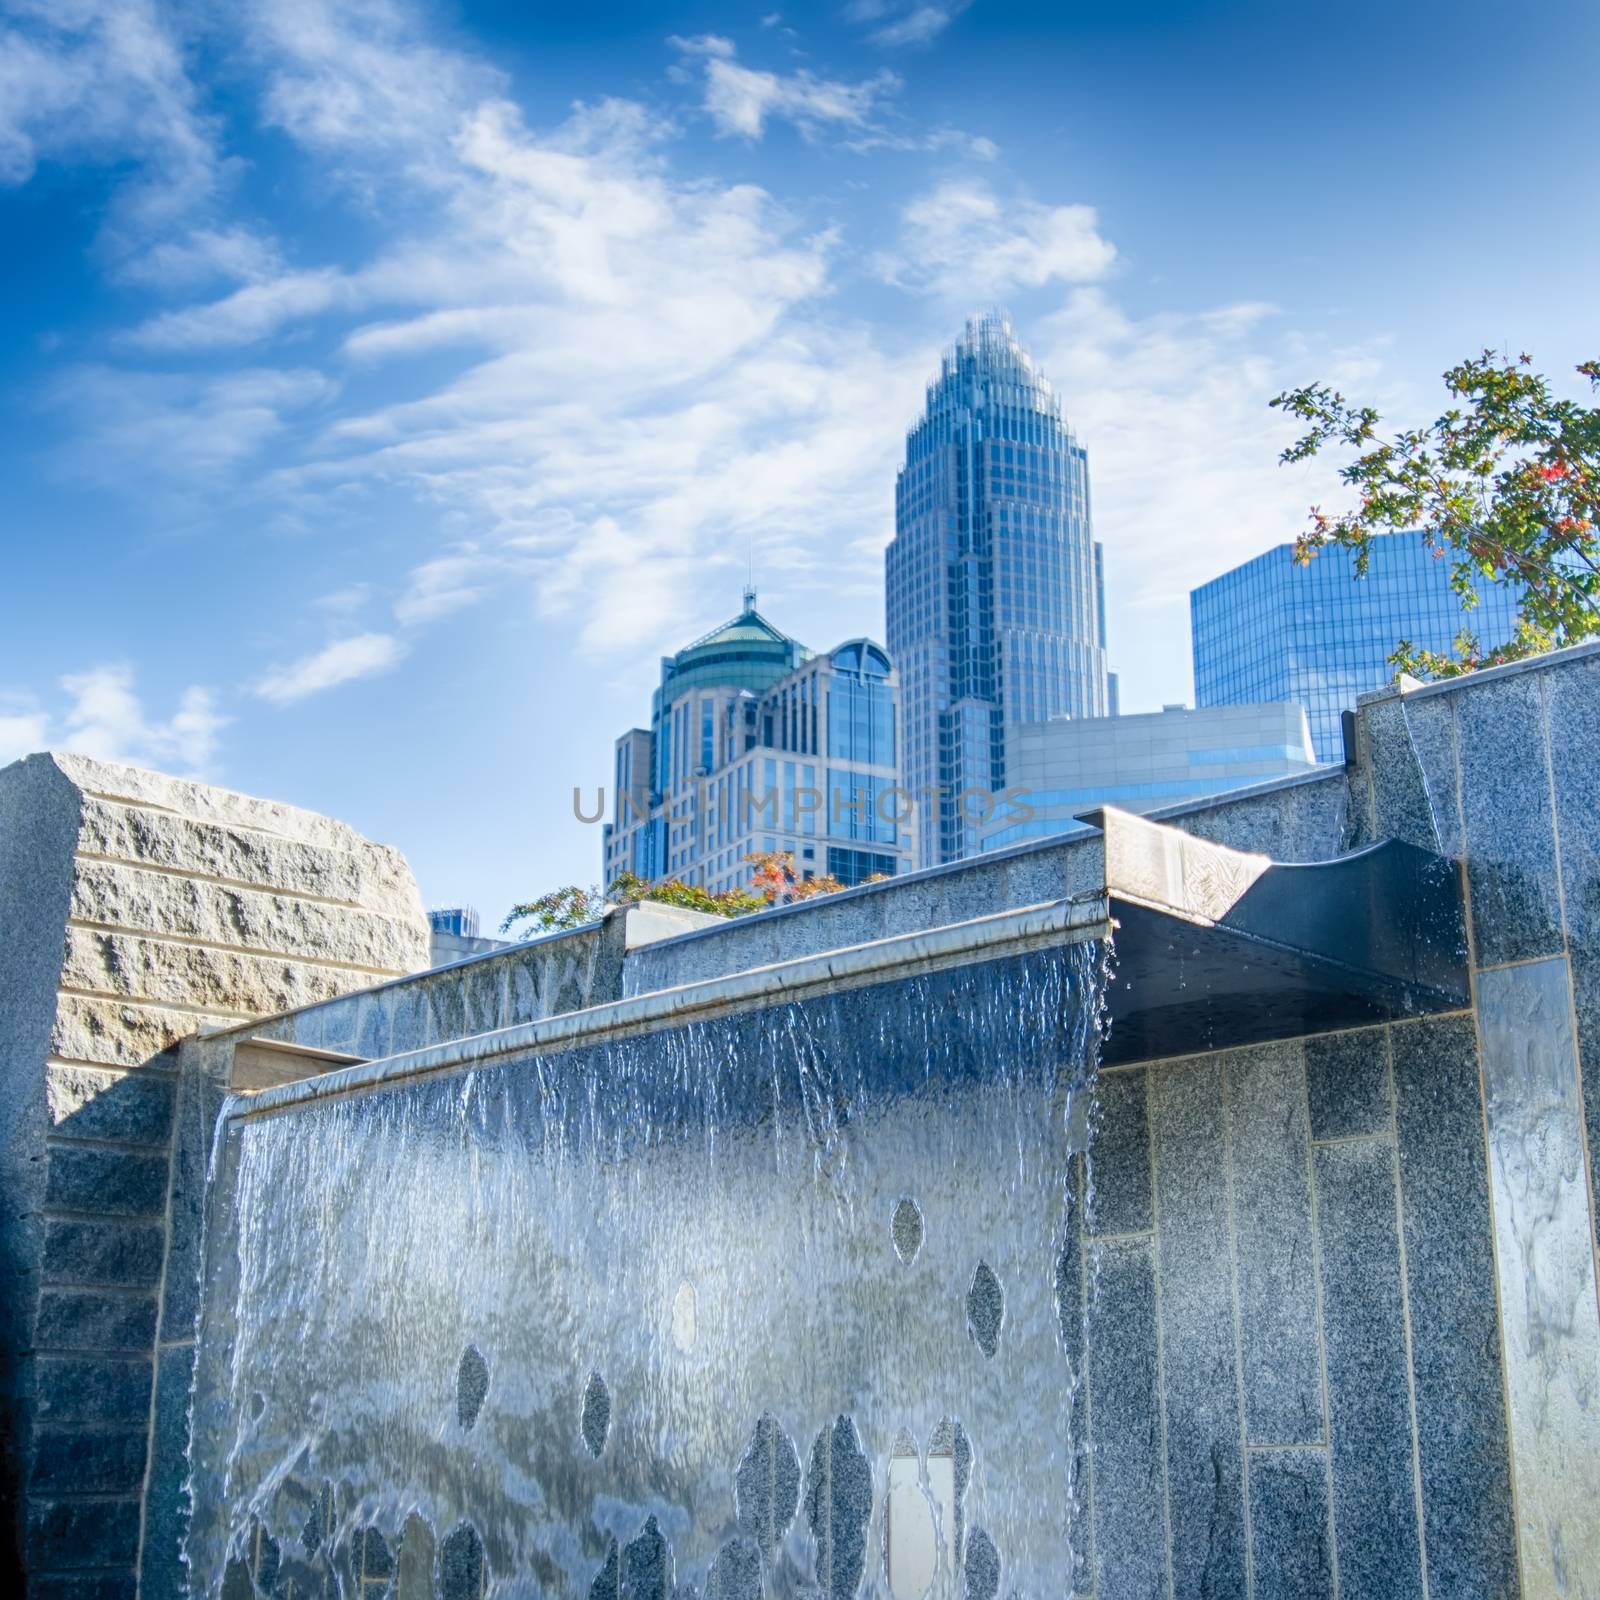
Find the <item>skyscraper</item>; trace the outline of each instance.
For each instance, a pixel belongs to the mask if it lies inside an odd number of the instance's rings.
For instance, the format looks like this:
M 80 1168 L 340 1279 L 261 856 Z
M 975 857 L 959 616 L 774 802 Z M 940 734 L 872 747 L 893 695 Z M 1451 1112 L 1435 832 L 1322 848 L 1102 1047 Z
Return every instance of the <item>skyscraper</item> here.
M 1418 533 L 1392 533 L 1373 538 L 1367 577 L 1356 576 L 1352 551 L 1328 546 L 1303 568 L 1294 562 L 1294 544 L 1278 545 L 1191 592 L 1192 645 L 1197 707 L 1296 700 L 1306 707 L 1318 760 L 1328 763 L 1342 758 L 1341 711 L 1354 708 L 1358 694 L 1384 687 L 1394 676 L 1388 658 L 1402 639 L 1418 648 L 1446 654 L 1463 628 L 1475 634 L 1486 649 L 1509 639 L 1521 601 L 1520 585 L 1479 581 L 1477 608 L 1465 613 L 1450 583 L 1449 561 L 1433 556 Z
M 975 853 L 992 796 L 1005 790 L 1005 729 L 1015 723 L 1115 714 L 1115 684 L 1107 671 L 1101 550 L 1092 537 L 1087 460 L 1050 385 L 1020 347 L 1007 320 L 992 314 L 970 321 L 927 391 L 925 413 L 907 434 L 906 458 L 896 484 L 896 533 L 886 555 L 887 640 L 902 681 L 904 783 L 914 796 L 919 866 L 935 865 Z
M 741 614 L 663 661 L 649 728 L 633 728 L 616 741 L 612 817 L 604 832 L 604 872 L 608 885 L 626 871 L 651 880 L 672 876 L 715 892 L 749 885 L 751 853 L 787 850 L 800 877 L 832 875 L 847 885 L 908 869 L 912 844 L 897 786 L 897 683 L 881 646 L 857 637 L 819 656 L 775 627 L 756 610 L 754 590 L 746 590 Z

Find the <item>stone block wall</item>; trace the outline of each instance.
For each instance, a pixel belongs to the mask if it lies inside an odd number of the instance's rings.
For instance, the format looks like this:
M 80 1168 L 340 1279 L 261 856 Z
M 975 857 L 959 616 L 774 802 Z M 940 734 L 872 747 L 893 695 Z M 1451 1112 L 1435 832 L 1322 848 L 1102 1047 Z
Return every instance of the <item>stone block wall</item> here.
M 1074 1263 L 1089 1352 L 1083 1410 L 1094 1445 L 1083 1478 L 1091 1515 L 1081 1519 L 1079 1591 L 1108 1597 L 1150 1594 L 1454 1599 L 1519 1593 L 1518 1555 L 1496 1298 L 1496 1263 L 1474 1018 L 1462 1013 L 1107 1071 L 1101 1079 L 1097 1134 L 1087 1168 L 1089 1226 Z
M 198 1031 L 317 1002 L 426 965 L 429 929 L 404 858 L 329 818 L 200 784 L 70 755 L 36 755 L 0 771 L 0 1136 L 0 1183 L 8 1200 L 0 1226 L 0 1482 L 4 1568 L 24 1570 L 31 1596 L 132 1596 L 142 1547 L 152 1555 L 144 1503 L 153 1434 L 185 1426 L 195 1267 L 169 1223 L 198 1209 L 217 1098 L 181 1070 L 177 1041 Z

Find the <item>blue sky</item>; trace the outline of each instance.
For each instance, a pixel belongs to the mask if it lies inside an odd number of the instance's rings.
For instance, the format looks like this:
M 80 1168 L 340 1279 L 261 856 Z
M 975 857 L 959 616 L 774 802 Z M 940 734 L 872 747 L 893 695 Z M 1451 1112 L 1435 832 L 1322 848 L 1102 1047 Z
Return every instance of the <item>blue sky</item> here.
M 1309 502 L 1336 498 L 1323 469 L 1275 466 L 1285 429 L 1265 401 L 1289 383 L 1328 378 L 1413 421 L 1442 409 L 1437 373 L 1485 343 L 1527 350 L 1552 373 L 1600 354 L 1599 8 L 1589 3 L 1276 4 L 851 0 L 806 7 L 247 0 L 225 7 L 137 0 L 0 0 L 0 529 L 0 760 L 52 744 L 134 760 L 325 810 L 408 852 L 429 903 L 474 902 L 493 921 L 513 899 L 598 873 L 599 832 L 572 819 L 572 788 L 606 781 L 613 736 L 646 716 L 658 657 L 734 612 L 749 561 L 769 616 L 817 648 L 882 627 L 881 565 L 901 444 L 938 354 L 973 308 L 1002 303 L 1059 389 L 1090 455 L 1097 532 L 1107 547 L 1111 651 L 1131 710 L 1189 697 L 1187 589 L 1295 531 Z

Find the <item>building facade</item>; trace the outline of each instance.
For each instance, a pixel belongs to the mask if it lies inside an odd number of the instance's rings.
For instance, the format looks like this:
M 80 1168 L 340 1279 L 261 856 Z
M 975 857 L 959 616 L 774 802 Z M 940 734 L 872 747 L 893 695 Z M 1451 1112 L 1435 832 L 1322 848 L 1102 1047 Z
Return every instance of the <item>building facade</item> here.
M 896 484 L 896 535 L 886 554 L 887 640 L 902 682 L 904 783 L 916 798 L 914 821 L 920 866 L 959 860 L 979 847 L 979 831 L 961 797 L 973 791 L 998 794 L 1006 788 L 1006 730 L 1012 724 L 1115 714 L 1115 685 L 1107 669 L 1101 548 L 1093 540 L 1087 460 L 1050 385 L 1020 347 L 1007 320 L 992 316 L 971 321 L 928 388 L 924 414 L 908 433 L 905 461 Z
M 855 638 L 820 656 L 776 628 L 756 611 L 754 591 L 747 591 L 742 614 L 671 657 L 664 658 L 649 729 L 632 729 L 616 741 L 611 818 L 605 829 L 604 872 L 608 884 L 627 871 L 647 880 L 674 877 L 716 892 L 749 884 L 749 854 L 789 850 L 801 878 L 830 875 L 848 884 L 908 870 L 911 864 L 910 808 L 898 786 L 898 683 L 887 654 L 873 641 Z
M 1341 712 L 1355 708 L 1358 695 L 1384 687 L 1395 675 L 1388 658 L 1402 639 L 1418 648 L 1447 654 L 1463 628 L 1475 634 L 1487 649 L 1510 637 L 1521 599 L 1520 586 L 1479 581 L 1477 608 L 1465 613 L 1450 583 L 1449 561 L 1434 557 L 1416 532 L 1375 536 L 1367 576 L 1357 577 L 1353 552 L 1327 547 L 1305 566 L 1296 565 L 1293 544 L 1281 544 L 1191 592 L 1192 643 L 1196 704 L 1203 707 L 1292 700 L 1305 706 L 1318 759 L 1327 763 L 1342 757 Z
M 1298 704 L 1280 702 L 1198 709 L 1170 705 L 1161 712 L 1015 725 L 1007 735 L 1008 796 L 983 829 L 982 848 L 987 851 L 1079 829 L 1074 816 L 1104 804 L 1139 813 L 1307 772 L 1317 765 L 1305 710 Z

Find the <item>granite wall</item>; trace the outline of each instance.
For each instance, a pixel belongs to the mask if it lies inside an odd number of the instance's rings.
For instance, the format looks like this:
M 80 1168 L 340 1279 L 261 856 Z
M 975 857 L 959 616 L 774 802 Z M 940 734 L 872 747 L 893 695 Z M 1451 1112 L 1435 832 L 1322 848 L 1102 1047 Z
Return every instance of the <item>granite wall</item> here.
M 1311 861 L 1393 835 L 1464 860 L 1472 951 L 1472 1007 L 1451 1015 L 1106 1072 L 1091 1163 L 1077 1173 L 1084 1223 L 1063 1283 L 1079 1285 L 1082 1464 L 1078 1591 L 1107 1600 L 1149 1595 L 1600 1595 L 1600 1524 L 1589 1503 L 1600 1472 L 1600 1306 L 1596 1299 L 1596 1152 L 1600 1150 L 1600 646 L 1440 684 L 1371 698 L 1360 709 L 1350 767 L 1168 811 L 1160 820 L 1237 848 Z M 301 960 L 254 929 L 295 927 L 301 953 L 321 938 L 304 919 L 336 894 L 162 855 L 164 815 L 143 790 L 108 807 L 155 818 L 138 845 L 109 832 L 87 772 L 29 764 L 1 775 L 0 875 L 17 938 L 0 993 L 7 1179 L 33 1200 L 0 1240 L 31 1324 L 7 1327 L 12 1403 L 39 1394 L 33 1555 L 41 1594 L 131 1593 L 147 1430 L 155 1423 L 143 1528 L 146 1596 L 176 1593 L 199 1194 L 214 1115 L 242 1044 L 369 1058 L 533 1017 L 1093 888 L 1083 841 L 1047 842 L 751 919 L 643 944 L 612 926 L 539 942 L 336 1000 L 348 958 Z M 298 923 L 252 923 L 240 883 L 305 904 Z M 97 915 L 110 866 L 144 889 L 123 924 Z M 193 992 L 172 987 L 192 959 L 216 978 Z M 241 904 L 233 926 L 205 910 L 225 889 Z M 86 1348 L 33 1346 L 33 1326 Z M 152 937 L 145 924 L 181 913 L 192 920 Z M 210 815 L 205 824 L 248 833 L 247 818 Z M 162 1050 L 207 1021 L 223 1031 Z M 240 997 L 222 1005 L 224 971 Z
M 7 935 L 0 967 L 0 1159 L 6 1204 L 0 1226 L 0 1402 L 3 1565 L 34 1597 L 130 1597 L 147 1529 L 143 1512 L 153 1414 L 169 1416 L 189 1387 L 186 1340 L 193 1322 L 193 1258 L 169 1243 L 168 1219 L 198 1205 L 214 1101 L 193 1097 L 180 1074 L 177 1042 L 201 1029 L 320 1001 L 425 964 L 428 931 L 410 872 L 400 855 L 327 818 L 207 786 L 69 755 L 37 755 L 0 770 L 0 923 Z
M 190 1036 L 176 1050 L 179 1086 L 166 1284 L 153 1421 L 153 1444 L 146 1488 L 140 1591 L 145 1597 L 182 1594 L 185 1585 L 180 1551 L 190 1512 L 187 1494 L 189 1403 L 198 1305 L 206 1173 L 213 1134 L 226 1095 L 240 1084 L 241 1067 L 258 1041 L 288 1048 L 267 1058 L 285 1077 L 328 1069 L 334 1057 L 373 1059 L 594 1005 L 620 996 L 623 963 L 630 949 L 714 920 L 672 907 L 639 906 L 620 909 L 597 924 L 544 936 L 292 1011 Z
M 1473 1016 L 1465 1013 L 1127 1068 L 1103 1074 L 1077 1283 L 1087 1327 L 1088 1377 L 1080 1422 L 1093 1440 L 1086 1475 L 1093 1512 L 1079 1589 L 1102 1596 L 1277 1596 L 1452 1600 L 1520 1592 L 1496 1303 L 1495 1257 Z

